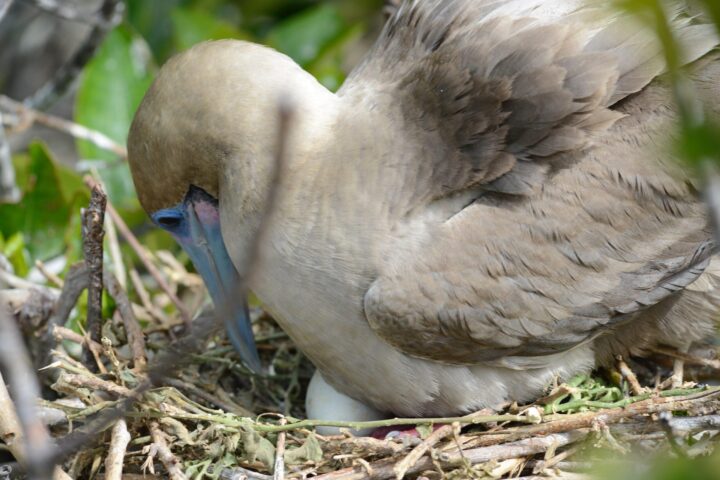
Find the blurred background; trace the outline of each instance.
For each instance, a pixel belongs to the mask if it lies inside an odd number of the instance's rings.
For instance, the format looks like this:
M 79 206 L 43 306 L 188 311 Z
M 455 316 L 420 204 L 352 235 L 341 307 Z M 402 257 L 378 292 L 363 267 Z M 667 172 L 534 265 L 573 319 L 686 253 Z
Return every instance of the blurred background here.
M 95 170 L 105 184 L 111 202 L 142 237 L 147 231 L 147 220 L 136 199 L 127 165 L 122 156 L 127 134 L 135 110 L 158 69 L 170 56 L 203 41 L 228 37 L 265 43 L 289 55 L 330 89 L 337 89 L 377 35 L 384 19 L 382 0 L 342 0 L 321 2 L 306 0 L 129 0 L 125 2 L 98 0 L 0 0 L 0 11 L 7 10 L 0 22 L 0 93 L 30 107 L 73 122 L 106 135 L 118 148 L 104 149 L 37 120 L 29 111 L 16 110 L 6 101 L 4 107 L 5 142 L 12 153 L 15 181 L 5 179 L 2 190 L 5 203 L 0 206 L 0 250 L 11 262 L 17 274 L 25 277 L 35 260 L 52 261 L 49 268 L 57 274 L 79 258 L 79 223 L 72 218 L 89 199 L 80 177 Z M 164 233 L 150 231 L 145 244 L 177 251 Z M 7 178 L 9 156 L 6 151 L 2 177 Z

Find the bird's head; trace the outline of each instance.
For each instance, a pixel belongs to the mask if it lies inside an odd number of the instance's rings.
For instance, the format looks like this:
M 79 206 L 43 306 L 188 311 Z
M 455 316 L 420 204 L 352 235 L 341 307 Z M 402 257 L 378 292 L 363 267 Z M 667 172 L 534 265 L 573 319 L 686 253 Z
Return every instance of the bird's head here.
M 316 97 L 330 94 L 288 57 L 268 48 L 241 41 L 219 41 L 201 44 L 173 58 L 164 66 L 143 100 L 135 116 L 128 138 L 128 158 L 134 182 L 140 202 L 155 224 L 169 232 L 182 246 L 203 278 L 219 312 L 229 305 L 237 307 L 226 323 L 232 341 L 248 365 L 257 370 L 259 363 L 245 304 L 237 304 L 238 264 L 246 261 L 242 254 L 260 224 L 272 175 L 278 135 L 278 101 L 291 93 L 293 102 L 301 111 Z

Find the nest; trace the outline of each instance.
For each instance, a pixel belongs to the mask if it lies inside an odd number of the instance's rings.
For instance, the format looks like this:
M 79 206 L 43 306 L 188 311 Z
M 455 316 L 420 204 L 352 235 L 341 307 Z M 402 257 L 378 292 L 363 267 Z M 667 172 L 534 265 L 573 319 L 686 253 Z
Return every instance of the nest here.
M 714 358 L 715 347 L 689 353 L 661 350 L 648 359 L 617 359 L 616 367 L 548 386 L 547 394 L 530 405 L 509 404 L 498 411 L 482 411 L 454 418 L 393 419 L 363 423 L 304 420 L 303 398 L 313 368 L 260 306 L 252 311 L 257 344 L 268 374 L 259 376 L 245 368 L 225 338 L 217 318 L 210 312 L 189 321 L 190 312 L 201 310 L 206 297 L 200 280 L 169 253 L 146 251 L 109 206 L 110 222 L 103 222 L 104 198 L 96 187 L 91 206 L 85 213 L 85 262 L 71 267 L 63 280 L 37 265 L 48 281 L 39 285 L 13 276 L 6 264 L 2 269 L 1 301 L 12 306 L 15 322 L 2 322 L 2 351 L 18 347 L 6 333 L 16 327 L 23 332 L 44 389 L 34 414 L 13 415 L 25 393 L 22 384 L 9 381 L 16 404 L 0 391 L 0 439 L 20 463 L 1 467 L 38 473 L 59 463 L 54 478 L 131 478 L 149 473 L 177 479 L 190 478 L 262 479 L 279 478 L 359 479 L 412 478 L 505 478 L 559 476 L 582 478 L 600 462 L 624 468 L 655 456 L 696 457 L 713 451 L 720 426 L 720 388 L 701 384 L 718 377 L 720 362 Z M 118 230 L 141 260 L 143 275 L 118 260 L 103 264 L 102 224 Z M 88 289 L 86 332 L 65 326 L 80 310 L 78 303 L 82 290 Z M 350 429 L 373 427 L 386 431 L 384 438 L 354 437 Z M 324 437 L 313 430 L 320 425 L 338 426 L 340 434 Z M 33 421 L 44 424 L 52 437 L 29 435 Z M 13 368 L 33 374 L 32 367 L 18 360 Z

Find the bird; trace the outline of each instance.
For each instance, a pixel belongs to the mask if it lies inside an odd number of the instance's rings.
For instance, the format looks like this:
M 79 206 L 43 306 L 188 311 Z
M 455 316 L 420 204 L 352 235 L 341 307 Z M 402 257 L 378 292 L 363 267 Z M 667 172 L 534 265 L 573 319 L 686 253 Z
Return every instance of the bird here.
M 672 145 L 677 117 L 661 45 L 652 30 L 632 15 L 595 0 L 405 0 L 393 11 L 373 47 L 336 92 L 330 92 L 286 55 L 262 45 L 232 39 L 201 43 L 173 57 L 162 67 L 137 110 L 128 136 L 128 158 L 139 201 L 155 224 L 173 234 L 202 275 L 216 304 L 233 306 L 222 309 L 230 337 L 248 366 L 261 369 L 248 316 L 232 285 L 246 283 L 316 369 L 306 402 L 310 418 L 361 420 L 392 417 L 446 417 L 537 398 L 556 379 L 567 379 L 613 361 L 617 355 L 642 354 L 659 345 L 682 349 L 713 334 L 720 300 L 720 268 L 700 178 L 682 166 Z M 720 112 L 720 67 L 717 35 L 712 25 L 682 2 L 664 4 L 690 76 L 711 115 Z M 277 154 L 282 119 L 277 105 L 290 106 L 280 175 Z

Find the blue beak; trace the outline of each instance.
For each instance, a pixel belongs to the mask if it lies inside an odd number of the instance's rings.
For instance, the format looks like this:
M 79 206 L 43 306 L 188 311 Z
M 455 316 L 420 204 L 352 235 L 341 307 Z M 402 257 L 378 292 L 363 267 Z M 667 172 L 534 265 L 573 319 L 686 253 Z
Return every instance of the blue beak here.
M 216 313 L 222 316 L 230 340 L 244 362 L 250 369 L 257 373 L 261 373 L 261 365 L 254 339 L 245 295 L 238 292 L 241 284 L 239 276 L 229 256 L 221 234 L 218 205 L 218 201 L 200 188 L 191 187 L 184 200 L 178 206 L 158 211 L 151 215 L 155 223 L 172 234 L 189 256 L 195 268 L 202 277 L 216 308 Z

